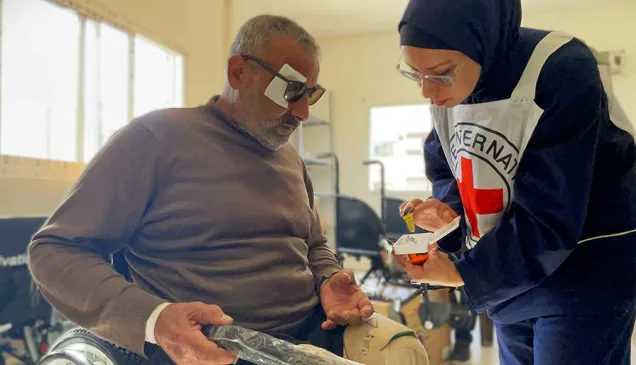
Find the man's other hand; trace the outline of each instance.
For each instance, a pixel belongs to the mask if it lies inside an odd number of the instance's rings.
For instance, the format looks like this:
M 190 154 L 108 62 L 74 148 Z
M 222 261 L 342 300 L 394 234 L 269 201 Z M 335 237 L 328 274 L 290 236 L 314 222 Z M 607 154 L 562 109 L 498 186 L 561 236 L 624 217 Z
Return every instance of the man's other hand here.
M 176 303 L 168 305 L 161 311 L 155 326 L 155 338 L 158 344 L 177 365 L 196 365 L 200 364 L 221 365 L 234 364 L 237 360 L 235 355 L 219 347 L 205 337 L 202 332 L 202 327 L 206 325 L 229 325 L 234 321 L 217 306 L 196 302 L 192 303 Z
M 320 295 L 323 308 L 327 316 L 327 320 L 322 323 L 322 329 L 329 330 L 339 326 L 343 326 L 348 324 L 355 325 L 361 324 L 363 319 L 370 317 L 374 312 L 373 305 L 367 296 L 356 283 L 352 270 L 343 270 L 330 277 L 326 283 L 322 286 Z

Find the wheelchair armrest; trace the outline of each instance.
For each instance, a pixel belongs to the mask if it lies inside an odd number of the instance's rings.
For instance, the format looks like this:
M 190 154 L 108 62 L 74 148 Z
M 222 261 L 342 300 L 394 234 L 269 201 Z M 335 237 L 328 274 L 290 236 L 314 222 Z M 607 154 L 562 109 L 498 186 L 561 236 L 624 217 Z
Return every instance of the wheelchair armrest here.
M 411 282 L 407 282 L 395 280 L 394 279 L 387 282 L 386 285 L 395 286 L 395 287 L 413 289 L 419 289 L 422 285 L 417 283 Z
M 381 256 L 379 251 L 365 250 L 361 249 L 345 248 L 337 248 L 337 253 L 340 254 L 347 254 L 357 256 L 363 256 L 372 258 Z
M 2 334 L 9 331 L 13 326 L 11 323 L 6 323 L 8 324 L 0 324 L 0 334 Z

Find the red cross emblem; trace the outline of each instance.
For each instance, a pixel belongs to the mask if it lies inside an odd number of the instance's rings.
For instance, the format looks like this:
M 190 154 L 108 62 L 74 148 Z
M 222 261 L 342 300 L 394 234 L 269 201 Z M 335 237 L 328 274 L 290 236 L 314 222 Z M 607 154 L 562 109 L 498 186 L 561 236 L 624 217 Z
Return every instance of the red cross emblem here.
M 473 163 L 471 159 L 461 157 L 461 181 L 457 178 L 457 183 L 466 215 L 472 229 L 473 236 L 479 238 L 481 237 L 478 226 L 477 215 L 495 214 L 502 211 L 504 202 L 503 197 L 503 189 L 478 189 L 474 186 Z

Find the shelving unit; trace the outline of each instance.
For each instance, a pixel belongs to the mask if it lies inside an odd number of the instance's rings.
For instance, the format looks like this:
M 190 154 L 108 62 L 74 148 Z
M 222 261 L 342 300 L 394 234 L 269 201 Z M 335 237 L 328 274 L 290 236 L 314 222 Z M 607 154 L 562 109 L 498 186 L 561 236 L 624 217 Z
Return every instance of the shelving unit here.
M 315 191 L 314 196 L 317 202 L 317 206 L 324 232 L 331 247 L 335 248 L 335 226 L 337 223 L 335 220 L 335 171 L 334 173 L 335 165 L 330 157 L 333 150 L 332 138 L 333 134 L 331 122 L 320 118 L 312 114 L 309 119 L 300 125 L 297 131 L 297 149 L 309 171 Z M 317 129 L 319 128 L 326 128 L 326 133 Z M 308 144 L 312 150 L 310 153 L 307 149 Z M 310 134 L 312 139 L 305 140 Z M 321 148 L 323 141 L 326 148 Z
M 317 202 L 317 208 L 325 234 L 331 247 L 335 249 L 335 227 L 337 223 L 335 217 L 335 174 L 336 165 L 333 158 L 333 124 L 330 118 L 331 113 L 330 106 L 331 96 L 329 92 L 313 107 L 309 119 L 302 123 L 297 130 L 294 140 L 297 150 L 308 168 L 314 188 L 314 197 Z
M 297 130 L 297 146 L 298 152 L 308 166 L 328 166 L 331 164 L 327 161 L 318 159 L 315 155 L 309 155 L 305 152 L 304 131 L 307 128 L 324 127 L 328 128 L 328 145 L 329 147 L 327 151 L 320 151 L 320 153 L 328 152 L 332 152 L 333 142 L 332 144 L 333 135 L 332 124 L 331 122 L 320 118 L 314 115 L 310 115 L 309 119 L 300 125 Z

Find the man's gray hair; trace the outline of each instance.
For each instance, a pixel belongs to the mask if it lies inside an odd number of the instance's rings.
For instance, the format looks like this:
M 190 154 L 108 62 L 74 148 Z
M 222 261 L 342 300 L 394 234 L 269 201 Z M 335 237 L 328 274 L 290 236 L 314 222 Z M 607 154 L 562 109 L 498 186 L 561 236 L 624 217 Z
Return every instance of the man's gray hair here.
M 279 35 L 290 37 L 298 42 L 298 44 L 312 51 L 319 57 L 320 49 L 318 44 L 313 36 L 297 23 L 290 19 L 282 16 L 268 15 L 259 15 L 248 20 L 239 30 L 230 50 L 230 56 L 239 55 L 248 55 L 256 57 L 263 56 L 263 48 L 265 43 L 274 36 Z

